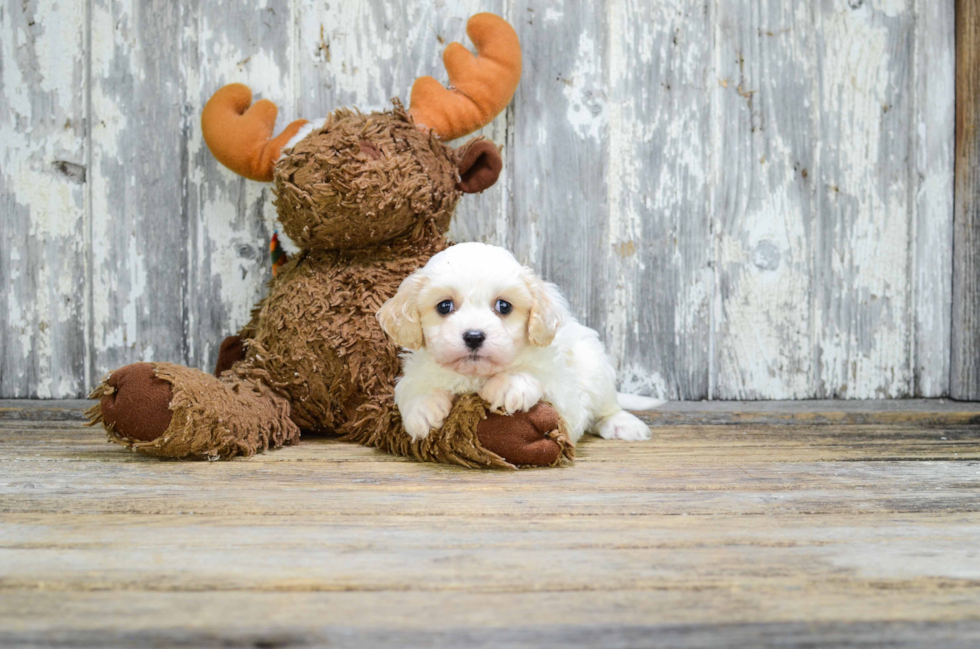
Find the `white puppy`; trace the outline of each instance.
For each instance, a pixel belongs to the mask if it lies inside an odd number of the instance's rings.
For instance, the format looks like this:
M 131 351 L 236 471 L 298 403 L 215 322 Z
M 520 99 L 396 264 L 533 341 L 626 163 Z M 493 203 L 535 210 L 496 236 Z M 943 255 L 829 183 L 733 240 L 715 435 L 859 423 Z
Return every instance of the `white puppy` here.
M 553 405 L 566 423 L 573 443 L 588 431 L 608 439 L 640 440 L 650 438 L 650 429 L 634 416 L 622 410 L 615 387 L 614 371 L 596 332 L 576 322 L 568 313 L 567 304 L 554 285 L 543 282 L 503 248 L 477 243 L 458 244 L 432 257 L 427 265 L 404 280 L 395 296 L 382 305 L 377 318 L 387 334 L 399 345 L 411 350 L 404 355 L 403 375 L 396 384 L 395 397 L 407 432 L 417 440 L 443 424 L 457 395 L 476 392 L 495 409 L 510 413 L 527 410 L 543 399 Z M 632 407 L 653 407 L 661 402 L 633 398 Z

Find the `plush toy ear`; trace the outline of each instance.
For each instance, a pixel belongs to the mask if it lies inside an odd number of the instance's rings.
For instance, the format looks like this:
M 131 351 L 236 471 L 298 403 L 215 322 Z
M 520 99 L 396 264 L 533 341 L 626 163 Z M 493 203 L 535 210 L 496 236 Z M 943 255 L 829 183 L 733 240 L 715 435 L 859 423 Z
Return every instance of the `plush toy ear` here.
M 555 336 L 565 320 L 568 309 L 566 301 L 555 285 L 543 281 L 527 269 L 525 273 L 525 281 L 531 293 L 533 301 L 530 311 L 527 326 L 528 338 L 531 343 L 537 346 L 545 347 L 551 344 Z
M 425 282 L 425 278 L 417 271 L 402 281 L 395 296 L 386 301 L 378 311 L 377 318 L 384 331 L 397 345 L 414 350 L 422 349 L 424 345 L 424 338 L 421 326 L 421 317 L 417 304 L 417 299 L 420 291 Z
M 493 143 L 478 138 L 468 144 L 459 164 L 460 181 L 455 186 L 461 191 L 468 193 L 479 193 L 489 188 L 496 182 L 503 167 L 503 162 L 499 151 Z

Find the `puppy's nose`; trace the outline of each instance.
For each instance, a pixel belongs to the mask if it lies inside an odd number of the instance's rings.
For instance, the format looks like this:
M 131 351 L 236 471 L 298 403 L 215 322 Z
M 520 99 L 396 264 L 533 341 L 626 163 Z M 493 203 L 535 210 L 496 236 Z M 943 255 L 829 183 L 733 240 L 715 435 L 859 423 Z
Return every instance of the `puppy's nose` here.
M 481 331 L 470 330 L 465 332 L 462 337 L 467 347 L 471 350 L 476 350 L 480 348 L 487 336 Z

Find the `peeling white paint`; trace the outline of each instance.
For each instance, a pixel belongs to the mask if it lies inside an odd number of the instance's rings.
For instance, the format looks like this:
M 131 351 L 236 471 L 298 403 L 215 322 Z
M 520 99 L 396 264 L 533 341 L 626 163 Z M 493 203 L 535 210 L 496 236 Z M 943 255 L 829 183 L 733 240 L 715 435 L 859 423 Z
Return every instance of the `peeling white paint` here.
M 834 214 L 830 281 L 836 285 L 830 300 L 816 299 L 814 316 L 818 328 L 821 353 L 820 382 L 830 394 L 858 398 L 904 397 L 912 392 L 910 359 L 911 341 L 906 312 L 909 302 L 909 205 L 905 160 L 894 160 L 894 153 L 880 148 L 888 135 L 882 129 L 888 122 L 888 113 L 904 91 L 899 67 L 892 63 L 893 40 L 903 37 L 902 19 L 887 20 L 870 10 L 830 13 L 822 23 L 821 40 L 825 48 L 819 109 L 825 117 L 823 135 L 835 144 L 832 150 L 823 150 L 824 177 L 836 187 L 823 206 Z M 890 19 L 895 3 L 886 3 L 878 8 Z
M 589 32 L 583 31 L 579 37 L 574 66 L 568 76 L 561 79 L 564 84 L 563 92 L 567 100 L 566 120 L 580 137 L 598 141 L 605 136 L 607 120 L 606 111 L 607 107 L 606 94 L 604 88 L 605 75 L 601 65 L 601 57 L 593 37 Z
M 628 394 L 647 396 L 659 399 L 665 399 L 669 397 L 670 391 L 664 378 L 659 374 L 635 365 L 631 365 L 618 372 L 619 391 Z
M 77 351 L 83 350 L 84 248 L 82 238 L 85 212 L 84 193 L 76 172 L 85 161 L 84 118 L 81 91 L 84 59 L 82 55 L 84 6 L 71 6 L 59 12 L 47 0 L 35 4 L 0 8 L 0 192 L 3 245 L 0 249 L 0 274 L 9 282 L 0 305 L 0 398 L 24 396 L 47 398 L 74 396 L 84 389 L 83 376 L 79 376 Z
M 601 8 L 557 2 L 544 7 L 505 0 L 423 3 L 369 0 L 323 3 L 310 0 L 258 0 L 210 5 L 199 17 L 184 13 L 177 32 L 154 22 L 161 8 L 133 0 L 91 2 L 91 80 L 84 79 L 86 4 L 37 0 L 31 25 L 15 12 L 0 9 L 0 193 L 13 212 L 2 216 L 21 244 L 0 249 L 0 261 L 13 287 L 1 301 L 3 396 L 79 397 L 86 388 L 77 355 L 91 354 L 96 375 L 112 363 L 182 354 L 206 368 L 221 337 L 243 325 L 268 276 L 267 236 L 276 226 L 270 186 L 243 181 L 214 162 L 204 148 L 197 120 L 204 102 L 223 83 L 242 82 L 280 107 L 279 127 L 297 118 L 315 119 L 342 105 L 385 110 L 396 95 L 407 102 L 412 80 L 426 73 L 446 83 L 440 52 L 453 39 L 465 43 L 465 18 L 483 9 L 504 13 L 525 41 L 525 73 L 515 105 L 481 132 L 504 147 L 505 170 L 496 189 L 462 199 L 451 233 L 455 238 L 509 245 L 528 263 L 555 258 L 555 239 L 578 231 L 600 237 L 581 244 L 581 267 L 567 272 L 580 284 L 565 289 L 574 303 L 599 316 L 624 390 L 660 397 L 695 396 L 768 398 L 942 395 L 948 388 L 952 185 L 953 61 L 951 4 L 906 0 L 821 3 L 708 3 L 692 0 L 613 0 Z M 180 195 L 144 198 L 175 169 L 176 159 L 130 164 L 135 142 L 173 126 L 147 122 L 148 87 L 160 105 L 185 116 L 163 139 L 187 138 L 187 179 Z M 172 200 L 175 220 L 187 204 L 186 241 L 171 241 L 174 260 L 146 248 L 147 234 L 185 232 L 162 218 L 159 200 Z M 172 273 L 179 300 L 162 306 L 153 292 L 161 273 Z M 163 306 L 187 319 L 159 326 L 152 317 Z M 179 52 L 177 68 L 142 66 L 148 55 L 172 61 Z M 579 25 L 558 45 L 541 42 L 569 24 Z M 696 373 L 709 374 L 713 392 L 701 394 Z M 86 276 L 86 230 L 91 229 L 91 275 Z M 86 281 L 91 289 L 91 312 L 82 305 Z M 52 165 L 57 161 L 74 165 L 74 177 Z M 84 142 L 85 118 L 91 119 L 91 142 Z

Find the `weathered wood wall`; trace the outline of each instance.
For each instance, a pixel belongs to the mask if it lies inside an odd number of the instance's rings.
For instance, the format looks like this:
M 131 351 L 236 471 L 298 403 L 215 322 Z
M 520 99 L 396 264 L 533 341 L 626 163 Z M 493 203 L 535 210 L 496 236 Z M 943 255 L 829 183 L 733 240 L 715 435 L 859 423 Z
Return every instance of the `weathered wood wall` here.
M 505 146 L 506 172 L 497 188 L 462 203 L 453 234 L 505 245 L 563 287 L 580 316 L 605 336 L 625 389 L 671 398 L 870 398 L 943 395 L 949 392 L 953 252 L 954 0 L 616 0 L 588 3 L 495 0 L 429 3 L 397 1 L 205 0 L 3 0 L 0 9 L 0 312 L 0 396 L 72 397 L 81 395 L 107 369 L 142 358 L 211 366 L 221 337 L 241 326 L 270 273 L 266 249 L 274 215 L 269 186 L 242 180 L 218 165 L 203 146 L 198 120 L 203 103 L 221 84 L 240 80 L 280 106 L 280 120 L 317 117 L 342 104 L 378 110 L 424 73 L 446 78 L 438 58 L 445 42 L 464 39 L 465 18 L 483 9 L 507 16 L 524 41 L 525 71 L 514 102 L 484 133 Z
M 980 400 L 980 4 L 971 0 L 957 0 L 956 45 L 956 134 L 953 303 L 950 392 L 957 399 Z

